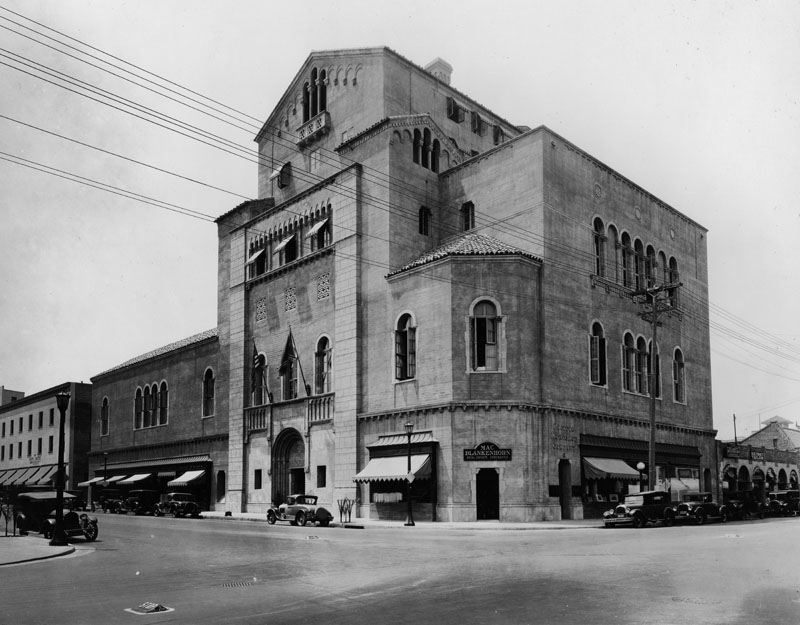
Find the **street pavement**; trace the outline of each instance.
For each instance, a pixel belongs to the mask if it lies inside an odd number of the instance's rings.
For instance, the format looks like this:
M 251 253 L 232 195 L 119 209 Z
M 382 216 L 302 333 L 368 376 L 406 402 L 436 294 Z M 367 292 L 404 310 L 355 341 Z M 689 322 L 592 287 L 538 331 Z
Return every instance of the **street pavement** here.
M 72 554 L 75 550 L 74 545 L 58 546 L 51 546 L 48 540 L 37 534 L 22 536 L 4 535 L 0 534 L 0 566 L 32 562 Z M 499 530 L 555 530 L 597 528 L 603 526 L 600 519 L 583 520 L 545 521 L 522 523 L 510 523 L 494 521 L 456 522 L 438 522 L 424 521 L 416 522 L 416 526 L 428 529 Z M 355 518 L 347 523 L 332 522 L 330 526 L 348 529 L 365 529 L 396 528 L 405 526 L 402 521 L 391 521 Z M 203 518 L 228 519 L 232 522 L 242 521 L 247 522 L 266 522 L 266 515 L 253 513 L 232 513 L 229 517 L 223 512 L 204 512 Z

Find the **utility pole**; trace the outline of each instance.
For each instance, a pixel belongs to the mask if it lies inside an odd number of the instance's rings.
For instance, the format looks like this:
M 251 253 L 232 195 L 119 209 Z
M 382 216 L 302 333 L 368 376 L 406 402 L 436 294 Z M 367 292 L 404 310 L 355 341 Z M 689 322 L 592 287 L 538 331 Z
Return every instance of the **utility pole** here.
M 660 374 L 660 359 L 658 358 L 657 339 L 658 318 L 660 313 L 670 311 L 672 307 L 669 297 L 666 302 L 658 297 L 659 293 L 679 287 L 681 283 L 673 283 L 654 286 L 639 290 L 633 293 L 633 297 L 646 295 L 645 305 L 649 305 L 649 309 L 639 314 L 643 319 L 651 323 L 652 339 L 650 361 L 650 370 L 648 378 L 650 403 L 649 408 L 649 433 L 648 456 L 648 490 L 654 490 L 656 485 L 655 435 L 656 425 L 656 403 L 657 373 Z

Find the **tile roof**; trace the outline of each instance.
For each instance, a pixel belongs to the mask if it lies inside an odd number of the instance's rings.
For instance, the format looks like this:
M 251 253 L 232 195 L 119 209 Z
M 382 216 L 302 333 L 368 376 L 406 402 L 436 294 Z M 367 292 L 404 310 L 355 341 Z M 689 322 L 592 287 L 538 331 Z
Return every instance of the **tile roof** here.
M 109 369 L 92 377 L 95 378 L 124 368 L 192 345 L 208 339 L 218 337 L 218 329 L 214 328 L 197 334 L 169 344 L 155 349 L 151 351 L 133 358 Z
M 491 236 L 471 232 L 447 239 L 441 246 L 429 251 L 410 263 L 388 274 L 387 277 L 451 256 L 522 256 L 542 262 L 540 258 L 523 250 L 505 243 Z

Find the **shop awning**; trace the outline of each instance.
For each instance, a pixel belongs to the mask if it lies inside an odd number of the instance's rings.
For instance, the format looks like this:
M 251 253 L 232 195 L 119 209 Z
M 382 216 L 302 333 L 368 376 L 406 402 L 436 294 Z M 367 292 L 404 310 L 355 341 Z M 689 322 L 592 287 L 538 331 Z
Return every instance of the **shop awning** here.
M 50 465 L 46 465 L 37 467 L 35 471 L 31 474 L 26 476 L 23 483 L 25 485 L 36 485 L 42 477 L 50 471 Z
M 39 485 L 47 484 L 58 470 L 58 465 L 49 465 L 46 469 L 46 471 L 39 475 L 35 484 Z
M 13 480 L 9 482 L 9 485 L 20 485 L 24 484 L 27 480 L 31 476 L 38 471 L 39 467 L 30 467 L 23 470 L 15 476 Z
M 406 480 L 408 473 L 408 456 L 395 456 L 393 457 L 372 458 L 365 468 L 354 477 L 352 481 L 359 482 Z M 431 476 L 430 454 L 417 454 L 411 456 L 411 473 L 418 479 L 425 479 Z
M 587 479 L 603 479 L 608 478 L 635 482 L 639 480 L 639 472 L 631 467 L 624 460 L 617 459 L 586 457 L 583 460 L 584 471 Z
M 205 470 L 194 470 L 185 472 L 177 478 L 167 483 L 167 487 L 172 488 L 187 487 L 189 483 L 200 478 L 205 474 Z
M 78 487 L 87 487 L 91 485 L 95 484 L 99 482 L 104 481 L 104 477 L 96 477 L 91 479 L 77 484 Z
M 108 485 L 117 483 L 125 479 L 126 479 L 127 475 L 123 474 L 124 475 L 117 475 L 108 477 L 108 479 L 103 479 L 100 485 L 104 486 L 108 486 Z
M 0 470 L 0 485 L 4 485 L 4 479 L 6 475 L 10 474 L 13 470 Z
M 151 473 L 147 473 L 143 474 L 138 474 L 132 475 L 125 479 L 119 481 L 120 484 L 129 484 L 137 482 L 144 480 L 149 477 L 150 477 Z

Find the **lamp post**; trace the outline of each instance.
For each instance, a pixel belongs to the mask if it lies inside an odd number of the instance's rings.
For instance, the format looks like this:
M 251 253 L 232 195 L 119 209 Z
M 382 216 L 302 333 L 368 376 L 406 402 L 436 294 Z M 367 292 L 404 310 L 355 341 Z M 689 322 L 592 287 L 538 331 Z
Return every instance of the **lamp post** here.
M 58 456 L 58 467 L 55 480 L 56 484 L 56 514 L 55 525 L 52 537 L 49 544 L 53 546 L 60 546 L 68 544 L 67 538 L 64 532 L 63 525 L 63 509 L 65 478 L 64 456 L 65 436 L 65 414 L 70 402 L 70 393 L 63 391 L 56 394 L 56 400 L 58 409 L 60 414 L 59 429 Z
M 103 454 L 104 458 L 104 482 L 107 482 L 108 478 L 107 472 L 108 452 L 104 452 Z
M 404 425 L 408 440 L 407 451 L 407 468 L 408 472 L 407 477 L 407 518 L 405 526 L 416 526 L 413 519 L 412 502 L 412 496 L 411 498 L 413 476 L 411 470 L 411 439 L 414 427 L 414 423 L 408 422 Z
M 641 461 L 637 463 L 636 467 L 639 473 L 639 488 L 641 492 L 643 489 L 643 485 L 642 472 L 644 471 L 645 467 L 645 463 Z

